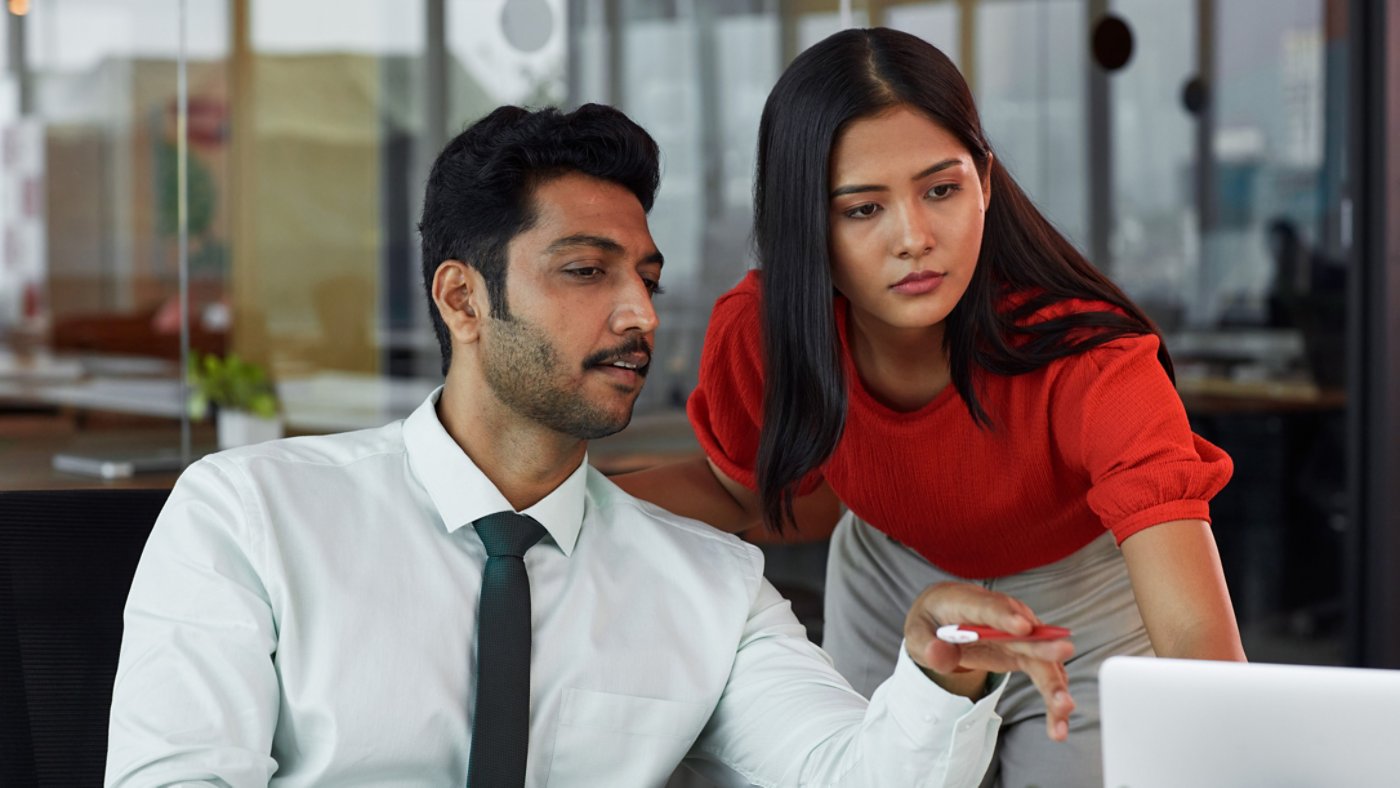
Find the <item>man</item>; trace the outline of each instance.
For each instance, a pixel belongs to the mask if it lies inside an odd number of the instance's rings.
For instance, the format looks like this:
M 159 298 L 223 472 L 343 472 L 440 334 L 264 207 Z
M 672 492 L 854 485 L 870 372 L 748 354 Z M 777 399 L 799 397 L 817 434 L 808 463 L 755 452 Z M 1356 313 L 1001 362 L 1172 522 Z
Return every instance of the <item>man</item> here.
M 997 722 L 992 708 L 1004 682 L 986 672 L 1025 668 L 1046 694 L 1057 738 L 1071 707 L 1060 664 L 1071 652 L 1068 642 L 958 648 L 932 639 L 935 624 L 960 620 L 1027 632 L 1035 617 L 1017 601 L 970 586 L 933 587 L 915 602 L 897 672 L 868 705 L 839 677 L 762 575 L 761 556 L 752 546 L 629 497 L 586 464 L 586 441 L 624 428 L 648 368 L 662 264 L 645 222 L 657 185 L 657 151 L 651 137 L 616 110 L 591 104 L 569 114 L 502 107 L 451 141 L 432 169 L 421 222 L 425 281 L 444 358 L 445 384 L 406 420 L 376 430 L 276 442 L 207 457 L 183 474 L 151 536 L 131 590 L 112 713 L 108 785 L 308 785 L 637 786 L 662 784 L 682 759 L 724 784 L 975 785 L 990 756 Z

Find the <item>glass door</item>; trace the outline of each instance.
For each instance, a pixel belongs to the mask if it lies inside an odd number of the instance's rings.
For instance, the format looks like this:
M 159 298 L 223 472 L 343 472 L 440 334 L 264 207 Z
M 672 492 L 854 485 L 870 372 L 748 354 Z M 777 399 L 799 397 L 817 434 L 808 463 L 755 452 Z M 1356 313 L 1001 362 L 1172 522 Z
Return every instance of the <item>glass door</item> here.
M 1348 115 L 1347 4 L 1336 0 L 1203 0 L 1171 3 L 1113 0 L 1106 11 L 1124 20 L 1133 34 L 1132 58 L 1110 76 L 1105 108 L 1111 131 L 1109 257 L 1099 263 L 1160 321 L 1176 363 L 1179 389 L 1197 431 L 1232 454 L 1235 477 L 1212 505 L 1214 525 L 1248 653 L 1259 661 L 1339 663 L 1346 659 L 1342 577 L 1343 547 L 1352 523 L 1347 502 L 1346 286 L 1352 245 L 1344 157 Z

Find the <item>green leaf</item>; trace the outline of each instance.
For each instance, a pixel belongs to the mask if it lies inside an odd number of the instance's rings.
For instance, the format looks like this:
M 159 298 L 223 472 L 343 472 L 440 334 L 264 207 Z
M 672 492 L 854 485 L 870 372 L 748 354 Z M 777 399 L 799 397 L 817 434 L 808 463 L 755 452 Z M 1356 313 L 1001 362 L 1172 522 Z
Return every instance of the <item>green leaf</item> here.
M 248 411 L 264 417 L 275 417 L 278 406 L 275 388 L 264 368 L 255 363 L 242 360 L 234 353 L 223 359 L 214 355 L 193 353 L 189 362 L 187 378 L 190 389 L 189 412 L 192 418 L 201 419 L 207 416 L 211 406 L 235 410 Z

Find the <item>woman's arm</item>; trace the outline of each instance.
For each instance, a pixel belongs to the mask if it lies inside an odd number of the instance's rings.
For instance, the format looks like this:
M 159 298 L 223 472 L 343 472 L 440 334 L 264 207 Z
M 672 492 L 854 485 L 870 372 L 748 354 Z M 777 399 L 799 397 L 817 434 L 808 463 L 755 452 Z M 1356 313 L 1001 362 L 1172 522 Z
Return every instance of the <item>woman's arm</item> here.
M 762 507 L 759 495 L 728 476 L 702 455 L 610 478 L 630 494 L 681 515 L 702 521 L 722 530 L 734 533 L 746 531 L 762 524 Z M 794 500 L 794 512 L 797 522 L 797 536 L 803 540 L 823 538 L 830 534 L 840 514 L 841 503 L 824 482 L 816 491 Z
M 761 523 L 761 508 L 758 495 L 731 479 L 717 468 L 702 454 L 686 459 L 611 477 L 612 481 L 630 494 L 678 514 L 708 523 L 722 530 L 736 534 Z
M 1145 528 L 1124 540 L 1121 546 L 1139 608 L 1155 652 L 1161 657 L 1242 661 L 1246 659 L 1216 546 L 1208 524 L 1200 520 L 1179 520 Z

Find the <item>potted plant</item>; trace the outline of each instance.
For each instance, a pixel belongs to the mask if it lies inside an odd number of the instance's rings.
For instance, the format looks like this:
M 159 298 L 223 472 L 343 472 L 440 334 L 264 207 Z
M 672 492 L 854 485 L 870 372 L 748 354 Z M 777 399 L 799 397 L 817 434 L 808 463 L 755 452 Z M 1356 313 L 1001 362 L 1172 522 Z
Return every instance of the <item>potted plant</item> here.
M 225 449 L 280 438 L 282 434 L 276 391 L 264 368 L 258 364 L 246 361 L 233 354 L 224 357 L 194 352 L 190 358 L 188 373 L 190 392 L 188 410 L 192 419 L 204 419 L 213 410 L 216 419 L 219 449 Z

